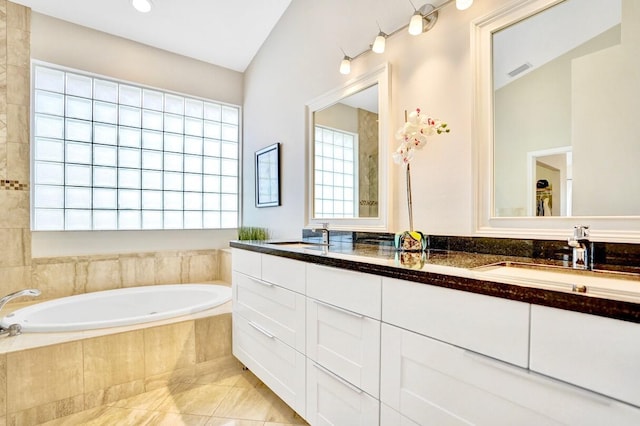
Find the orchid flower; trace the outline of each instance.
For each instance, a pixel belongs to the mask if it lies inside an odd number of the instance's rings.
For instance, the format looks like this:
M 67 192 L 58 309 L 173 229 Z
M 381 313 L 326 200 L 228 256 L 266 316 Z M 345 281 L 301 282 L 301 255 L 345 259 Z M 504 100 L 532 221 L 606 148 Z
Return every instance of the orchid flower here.
M 423 149 L 427 142 L 427 138 L 436 135 L 449 132 L 450 130 L 445 122 L 438 119 L 434 119 L 424 114 L 423 115 L 418 107 L 417 109 L 408 114 L 407 120 L 401 128 L 397 131 L 395 136 L 401 143 L 397 150 L 393 154 L 393 160 L 398 164 L 402 164 L 407 165 L 413 158 L 415 150 Z

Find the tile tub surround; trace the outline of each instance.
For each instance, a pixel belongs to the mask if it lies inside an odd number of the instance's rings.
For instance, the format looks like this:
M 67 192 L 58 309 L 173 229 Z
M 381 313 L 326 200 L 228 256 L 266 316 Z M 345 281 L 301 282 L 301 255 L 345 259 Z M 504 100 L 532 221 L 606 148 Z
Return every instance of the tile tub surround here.
M 327 253 L 316 250 L 272 245 L 267 242 L 253 242 L 231 241 L 231 247 L 254 251 L 327 266 L 352 270 L 372 274 L 492 296 L 628 321 L 640 323 L 640 303 L 596 297 L 570 292 L 565 292 L 532 287 L 528 287 L 473 278 L 472 268 L 505 261 L 522 262 L 531 262 L 545 264 L 558 264 L 558 260 L 511 256 L 503 254 L 472 253 L 452 250 L 431 249 L 426 253 L 427 259 L 422 269 L 413 269 L 405 267 L 395 260 L 396 253 L 392 246 L 385 244 L 365 244 L 350 242 L 341 242 L 334 239 Z
M 120 400 L 151 391 L 182 383 L 195 383 L 206 384 L 206 375 L 215 376 L 220 359 L 227 358 L 231 355 L 231 307 L 229 302 L 218 309 L 216 315 L 158 325 L 154 323 L 143 328 L 134 328 L 114 333 L 28 349 L 5 352 L 0 355 L 0 425 L 5 420 L 6 424 L 38 424 L 85 410 L 115 403 Z M 29 338 L 26 334 L 13 339 Z

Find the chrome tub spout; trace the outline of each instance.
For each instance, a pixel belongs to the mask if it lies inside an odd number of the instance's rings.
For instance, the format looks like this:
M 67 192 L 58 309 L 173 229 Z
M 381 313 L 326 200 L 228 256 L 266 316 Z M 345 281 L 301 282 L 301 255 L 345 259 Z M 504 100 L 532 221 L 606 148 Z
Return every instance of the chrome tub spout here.
M 0 299 L 0 310 L 10 301 L 15 298 L 23 296 L 28 296 L 35 297 L 40 295 L 41 291 L 37 289 L 25 289 L 9 294 Z M 5 328 L 0 326 L 0 335 L 4 334 L 8 334 L 10 336 L 15 336 L 21 334 L 21 326 L 18 324 L 12 324 Z

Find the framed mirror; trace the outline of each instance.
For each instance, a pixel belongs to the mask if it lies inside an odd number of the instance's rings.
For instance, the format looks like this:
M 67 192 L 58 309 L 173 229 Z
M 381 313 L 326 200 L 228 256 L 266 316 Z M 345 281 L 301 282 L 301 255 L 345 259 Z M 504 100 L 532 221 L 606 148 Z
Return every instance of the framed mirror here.
M 590 225 L 592 239 L 622 242 L 640 242 L 640 197 L 634 194 L 640 194 L 640 146 L 637 142 L 638 127 L 636 113 L 640 104 L 640 82 L 638 78 L 640 39 L 640 12 L 632 0 L 518 0 L 473 23 L 472 41 L 475 73 L 476 147 L 477 188 L 476 230 L 478 234 L 548 238 L 566 238 L 575 224 Z
M 256 152 L 255 156 L 256 196 L 256 207 L 272 207 L 280 205 L 280 143 L 275 143 Z
M 343 86 L 329 92 L 308 103 L 308 189 L 307 226 L 319 223 L 329 223 L 332 229 L 386 231 L 388 227 L 388 195 L 389 188 L 387 176 L 389 157 L 388 149 L 389 107 L 389 66 L 385 64 L 348 82 Z

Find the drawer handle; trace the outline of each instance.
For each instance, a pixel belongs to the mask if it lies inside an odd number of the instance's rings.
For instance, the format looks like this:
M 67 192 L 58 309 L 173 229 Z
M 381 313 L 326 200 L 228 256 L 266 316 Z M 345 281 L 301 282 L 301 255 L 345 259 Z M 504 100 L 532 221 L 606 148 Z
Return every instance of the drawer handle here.
M 531 370 L 523 370 L 521 367 L 513 366 L 503 361 L 498 360 L 470 351 L 466 350 L 462 353 L 470 359 L 489 367 L 497 369 L 515 376 L 524 378 L 527 380 L 533 380 L 545 386 L 549 387 L 562 385 L 562 392 L 570 391 L 582 397 L 587 398 L 599 404 L 610 406 L 612 401 L 607 397 L 586 389 L 579 388 L 574 385 L 568 384 L 557 379 Z
M 335 379 L 343 385 L 355 392 L 359 394 L 363 392 L 362 390 L 355 386 L 338 376 L 334 373 L 320 365 L 314 362 L 313 364 L 316 368 Z
M 314 302 L 325 307 L 335 310 L 340 312 L 360 319 L 364 318 L 364 316 L 360 314 L 329 304 L 318 300 L 312 299 Z
M 256 324 L 251 321 L 248 321 L 248 324 L 255 329 L 266 336 L 271 339 L 273 339 L 276 337 L 275 336 L 260 326 Z
M 246 277 L 250 280 L 254 282 L 262 285 L 268 287 L 272 287 L 273 285 L 274 284 L 251 277 Z

